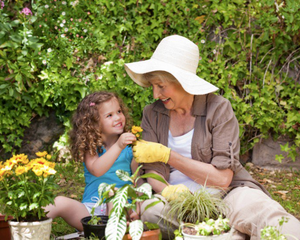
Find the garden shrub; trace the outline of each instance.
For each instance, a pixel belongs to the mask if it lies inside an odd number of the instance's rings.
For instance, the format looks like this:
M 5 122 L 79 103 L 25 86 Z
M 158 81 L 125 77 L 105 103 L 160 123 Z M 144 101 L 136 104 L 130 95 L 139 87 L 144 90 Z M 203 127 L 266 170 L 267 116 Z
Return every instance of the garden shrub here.
M 182 35 L 192 40 L 199 46 L 200 52 L 198 75 L 219 87 L 219 93 L 230 100 L 239 122 L 242 152 L 250 150 L 260 139 L 267 138 L 270 134 L 276 138 L 281 135 L 288 135 L 294 142 L 293 146 L 283 145 L 283 150 L 288 151 L 290 157 L 294 160 L 296 156 L 296 149 L 300 144 L 300 108 L 299 66 L 300 52 L 300 5 L 291 0 L 282 1 L 208 0 L 195 1 L 187 0 L 163 0 L 159 1 L 145 0 L 112 1 L 108 0 L 77 0 L 73 1 L 39 0 L 33 2 L 20 0 L 15 2 L 5 1 L 0 16 L 0 112 L 2 116 L 0 128 L 0 141 L 5 152 L 16 151 L 20 146 L 24 128 L 29 126 L 31 119 L 37 115 L 45 115 L 53 108 L 62 121 L 66 123 L 80 100 L 87 94 L 96 90 L 108 90 L 118 92 L 131 110 L 134 124 L 140 124 L 143 106 L 153 102 L 151 89 L 143 89 L 132 81 L 127 75 L 124 69 L 124 63 L 150 58 L 156 46 L 163 37 L 174 34 Z M 28 7 L 32 13 L 24 11 L 24 7 Z

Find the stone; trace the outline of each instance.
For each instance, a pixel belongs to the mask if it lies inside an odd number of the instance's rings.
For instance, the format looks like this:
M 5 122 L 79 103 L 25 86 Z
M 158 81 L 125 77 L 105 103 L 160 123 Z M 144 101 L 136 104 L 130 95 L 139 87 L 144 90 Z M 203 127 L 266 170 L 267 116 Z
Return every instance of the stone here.
M 273 169 L 295 169 L 299 170 L 300 168 L 300 152 L 298 148 L 298 155 L 295 162 L 293 162 L 291 158 L 287 157 L 287 153 L 282 151 L 280 145 L 284 145 L 287 143 L 292 144 L 292 142 L 289 138 L 282 136 L 275 141 L 272 138 L 264 139 L 259 143 L 256 144 L 253 149 L 252 158 L 252 162 L 253 164 L 266 168 Z M 280 164 L 276 159 L 275 160 L 276 155 L 280 155 L 281 153 L 284 157 L 284 158 Z
M 63 125 L 58 119 L 54 111 L 50 111 L 49 116 L 35 116 L 31 122 L 29 127 L 24 130 L 24 136 L 22 141 L 21 148 L 17 150 L 16 154 L 23 153 L 27 155 L 30 159 L 38 157 L 34 154 L 39 151 L 47 151 L 50 153 L 53 145 L 59 138 L 64 132 L 65 129 Z M 4 153 L 6 154 L 1 154 L 1 158 L 5 159 L 9 159 L 11 157 L 11 153 Z

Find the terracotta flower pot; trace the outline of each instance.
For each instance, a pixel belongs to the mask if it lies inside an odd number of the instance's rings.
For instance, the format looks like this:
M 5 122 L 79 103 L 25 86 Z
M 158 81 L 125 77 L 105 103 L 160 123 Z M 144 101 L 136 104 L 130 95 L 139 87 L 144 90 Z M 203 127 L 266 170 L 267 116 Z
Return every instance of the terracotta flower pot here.
M 159 240 L 160 230 L 161 229 L 158 229 L 154 230 L 144 231 L 141 238 L 139 239 L 142 240 Z M 132 236 L 131 238 L 130 234 L 126 234 L 123 239 L 124 240 L 132 240 Z
M 1 240 L 9 240 L 11 239 L 11 235 L 9 226 L 8 221 L 14 218 L 12 216 L 8 216 L 7 221 L 5 221 L 5 215 L 0 215 L 0 232 Z

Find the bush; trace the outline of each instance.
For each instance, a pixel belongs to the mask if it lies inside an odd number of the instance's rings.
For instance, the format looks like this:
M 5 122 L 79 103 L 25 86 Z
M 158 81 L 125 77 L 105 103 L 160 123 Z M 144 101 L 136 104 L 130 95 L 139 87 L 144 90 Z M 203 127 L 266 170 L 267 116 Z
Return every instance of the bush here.
M 124 63 L 150 58 L 160 39 L 171 34 L 183 35 L 198 44 L 201 58 L 199 62 L 198 75 L 219 87 L 222 95 L 230 100 L 240 124 L 240 135 L 242 142 L 242 152 L 251 149 L 255 143 L 271 134 L 276 137 L 283 134 L 293 138 L 295 146 L 287 146 L 291 157 L 295 160 L 295 148 L 300 145 L 299 116 L 300 101 L 299 72 L 300 6 L 291 0 L 283 2 L 267 0 L 261 1 L 228 0 L 198 1 L 184 0 L 180 1 L 170 0 L 153 1 L 149 0 L 112 1 L 108 0 L 82 1 L 54 1 L 39 0 L 32 2 L 20 0 L 16 2 L 1 1 L 5 4 L 0 15 L 0 94 L 1 108 L 0 141 L 5 152 L 16 151 L 20 146 L 24 128 L 28 127 L 32 118 L 38 115 L 47 115 L 50 109 L 54 109 L 62 121 L 66 122 L 80 100 L 87 94 L 93 91 L 103 89 L 118 92 L 131 109 L 134 124 L 140 124 L 143 107 L 153 101 L 150 89 L 142 89 L 125 74 Z M 26 6 L 32 13 L 23 10 Z

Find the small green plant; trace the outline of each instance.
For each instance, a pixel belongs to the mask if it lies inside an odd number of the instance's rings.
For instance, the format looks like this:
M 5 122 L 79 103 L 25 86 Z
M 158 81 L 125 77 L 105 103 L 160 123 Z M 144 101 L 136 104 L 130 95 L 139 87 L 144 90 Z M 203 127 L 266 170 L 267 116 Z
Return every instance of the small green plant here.
M 182 236 L 182 232 L 191 235 L 202 235 L 200 236 L 218 235 L 227 232 L 231 229 L 227 218 L 222 218 L 227 209 L 227 205 L 225 203 L 222 198 L 223 192 L 220 190 L 215 189 L 214 193 L 207 190 L 206 186 L 205 186 L 192 193 L 189 191 L 182 192 L 178 197 L 173 200 L 169 202 L 170 206 L 170 209 L 168 213 L 168 217 L 172 218 L 176 217 L 180 225 L 179 229 L 175 230 L 174 233 L 177 238 L 175 239 L 180 239 Z
M 91 216 L 92 216 L 90 220 L 89 219 L 88 224 L 93 225 L 99 225 L 97 224 L 102 223 L 102 220 L 100 216 L 94 214 L 95 210 L 95 207 L 93 207 L 91 211 Z
M 287 234 L 282 234 L 281 232 L 281 228 L 284 223 L 287 223 L 289 219 L 284 217 L 282 217 L 282 218 L 278 220 L 279 224 L 279 228 L 278 228 L 274 226 L 267 226 L 262 229 L 261 230 L 261 240 L 286 240 L 288 236 L 289 237 L 293 238 L 296 240 L 297 240 L 297 238 L 291 235 Z
M 192 193 L 189 191 L 182 192 L 177 198 L 169 202 L 170 206 L 170 210 L 168 215 L 172 218 L 176 216 L 179 222 L 191 223 L 195 224 L 199 222 L 205 221 L 205 219 L 212 219 L 216 220 L 221 215 L 225 212 L 227 207 L 222 198 L 222 194 L 223 194 L 222 190 L 218 190 L 214 193 L 210 193 L 205 186 Z
M 195 224 L 190 223 L 186 223 L 181 226 L 181 228 L 191 228 L 195 231 L 196 235 L 204 236 L 217 235 L 228 232 L 231 228 L 229 224 L 229 219 L 221 217 L 223 216 L 221 214 L 218 219 L 214 220 L 215 219 L 206 219 L 205 221 Z
M 150 184 L 144 183 L 138 187 L 138 182 L 140 179 L 153 178 L 164 183 L 166 183 L 164 179 L 157 174 L 149 173 L 141 175 L 138 175 L 139 171 L 142 166 L 139 167 L 131 177 L 129 173 L 122 170 L 117 170 L 116 175 L 122 180 L 126 182 L 130 180 L 131 184 L 126 184 L 120 188 L 116 189 L 114 184 L 101 183 L 99 186 L 98 191 L 100 198 L 95 207 L 103 203 L 113 202 L 113 207 L 109 215 L 109 219 L 105 230 L 106 240 L 122 240 L 127 231 L 131 236 L 133 240 L 139 240 L 144 230 L 143 222 L 139 219 L 131 221 L 130 216 L 131 211 L 139 212 L 138 204 L 143 201 L 153 198 L 152 188 Z M 153 203 L 148 205 L 145 209 L 146 210 L 151 207 L 162 201 L 159 200 Z M 153 229 L 153 224 L 149 224 L 149 229 Z M 127 221 L 130 223 L 127 230 Z

